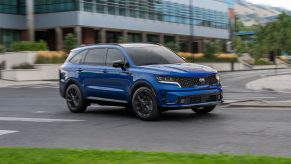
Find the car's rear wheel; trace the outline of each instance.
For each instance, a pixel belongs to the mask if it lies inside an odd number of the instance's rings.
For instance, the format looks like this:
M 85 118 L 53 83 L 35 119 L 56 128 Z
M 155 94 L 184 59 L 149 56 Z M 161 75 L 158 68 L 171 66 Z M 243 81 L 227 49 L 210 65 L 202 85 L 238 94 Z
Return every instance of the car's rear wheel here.
M 132 99 L 132 106 L 133 110 L 138 117 L 144 120 L 148 120 L 148 121 L 152 120 L 156 120 L 160 118 L 161 113 L 159 109 L 158 108 L 156 99 L 154 94 L 152 90 L 146 87 L 141 87 L 134 92 Z
M 192 109 L 195 113 L 202 114 L 206 114 L 212 112 L 215 108 L 217 106 L 213 105 L 215 106 L 209 106 L 197 107 L 193 107 Z
M 82 94 L 82 93 L 79 87 L 75 84 L 72 84 L 67 88 L 66 93 L 66 99 L 67 105 L 69 109 L 72 113 L 81 113 L 85 112 L 85 111 L 87 107 L 86 101 Z

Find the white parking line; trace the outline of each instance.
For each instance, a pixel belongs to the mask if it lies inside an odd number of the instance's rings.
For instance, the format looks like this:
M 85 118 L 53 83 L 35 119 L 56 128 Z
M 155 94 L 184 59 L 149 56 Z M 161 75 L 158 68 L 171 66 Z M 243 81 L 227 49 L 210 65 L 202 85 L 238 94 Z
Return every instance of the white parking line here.
M 0 137 L 2 135 L 14 133 L 19 132 L 17 131 L 4 130 L 0 130 Z
M 38 118 L 25 118 L 9 117 L 0 117 L 0 121 L 12 121 L 27 122 L 36 122 L 45 123 L 50 122 L 48 123 L 53 122 L 79 122 L 84 121 L 86 120 L 81 120 L 65 119 L 54 119 Z

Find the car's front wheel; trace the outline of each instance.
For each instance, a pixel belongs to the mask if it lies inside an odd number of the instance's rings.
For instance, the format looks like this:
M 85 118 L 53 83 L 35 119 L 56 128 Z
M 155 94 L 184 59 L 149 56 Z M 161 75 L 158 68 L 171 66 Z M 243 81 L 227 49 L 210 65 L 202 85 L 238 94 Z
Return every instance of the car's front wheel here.
M 80 89 L 77 85 L 73 84 L 72 84 L 67 88 L 66 93 L 66 99 L 67 105 L 69 109 L 72 113 L 82 113 L 86 111 L 87 105 L 85 100 Z
M 215 106 L 209 106 L 197 107 L 193 107 L 192 109 L 195 113 L 202 114 L 206 114 L 212 112 L 215 108 L 217 106 L 213 105 Z
M 156 99 L 154 94 L 152 90 L 146 87 L 141 87 L 134 92 L 132 99 L 132 106 L 133 110 L 139 118 L 150 121 L 151 120 L 158 120 L 161 114 L 160 110 L 158 108 Z

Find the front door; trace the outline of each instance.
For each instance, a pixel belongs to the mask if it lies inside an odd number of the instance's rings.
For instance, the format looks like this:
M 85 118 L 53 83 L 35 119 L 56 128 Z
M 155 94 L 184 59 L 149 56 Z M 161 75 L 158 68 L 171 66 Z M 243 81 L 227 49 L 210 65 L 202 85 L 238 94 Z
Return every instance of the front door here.
M 114 62 L 114 61 L 121 60 L 125 62 L 123 63 L 127 63 L 124 56 L 120 50 L 113 48 L 108 49 L 106 64 L 106 68 L 104 76 L 104 81 L 105 87 L 103 89 L 107 91 L 103 94 L 105 98 L 117 100 L 117 102 L 121 101 L 127 101 L 129 97 L 128 92 L 129 94 L 129 87 L 133 80 L 133 79 L 132 75 L 128 69 L 124 68 L 125 69 L 119 68 L 115 68 L 112 66 Z

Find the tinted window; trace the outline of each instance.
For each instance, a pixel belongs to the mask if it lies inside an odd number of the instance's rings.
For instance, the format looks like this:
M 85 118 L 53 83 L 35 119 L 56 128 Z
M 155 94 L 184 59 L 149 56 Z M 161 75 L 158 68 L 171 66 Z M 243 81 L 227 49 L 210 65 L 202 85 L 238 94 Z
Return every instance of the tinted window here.
M 83 51 L 82 51 L 77 54 L 73 57 L 71 58 L 70 63 L 77 64 L 81 63 L 84 57 L 87 53 L 89 51 L 85 50 Z
M 100 49 L 95 49 L 89 50 L 88 54 L 86 56 L 84 63 L 87 64 L 101 65 L 105 65 L 105 64 L 107 49 L 103 48 L 98 48 Z
M 112 66 L 115 61 L 120 60 L 124 61 L 124 57 L 120 50 L 116 49 L 108 49 L 108 51 L 106 65 L 111 66 Z
M 185 61 L 180 57 L 168 49 L 164 47 L 160 46 L 148 46 L 146 47 L 129 47 L 125 48 L 128 54 L 135 64 L 135 65 L 139 66 L 146 65 L 168 64 L 185 63 Z

